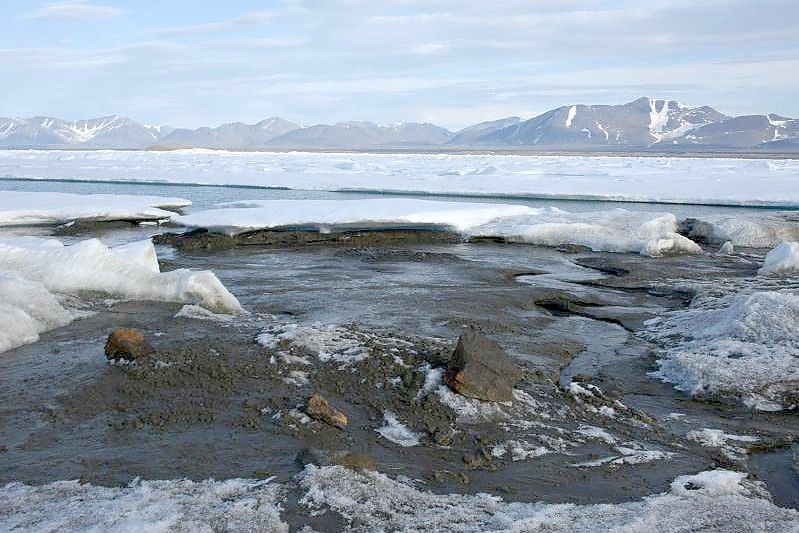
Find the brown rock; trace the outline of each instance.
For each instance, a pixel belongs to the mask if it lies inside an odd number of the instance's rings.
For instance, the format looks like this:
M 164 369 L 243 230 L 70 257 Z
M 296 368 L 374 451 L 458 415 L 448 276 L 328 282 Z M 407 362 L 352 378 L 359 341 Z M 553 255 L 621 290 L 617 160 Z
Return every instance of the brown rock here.
M 581 383 L 585 383 L 590 382 L 593 378 L 594 377 L 589 374 L 583 373 L 578 373 L 574 375 L 573 375 L 571 379 L 572 381 Z
M 448 386 L 461 395 L 482 400 L 507 403 L 512 401 L 513 386 L 521 379 L 522 373 L 521 369 L 505 352 L 499 344 L 473 330 L 469 330 L 461 335 L 443 380 Z
M 113 331 L 109 336 L 105 346 L 105 354 L 109 360 L 123 359 L 126 360 L 133 360 L 143 358 L 153 354 L 155 350 L 149 344 L 142 333 L 135 329 L 121 328 Z
M 346 428 L 348 421 L 347 416 L 343 413 L 330 406 L 327 400 L 317 393 L 309 399 L 306 409 L 306 413 L 311 417 L 326 423 L 329 425 L 342 429 Z
M 338 464 L 352 470 L 363 471 L 378 471 L 378 463 L 373 459 L 365 455 L 354 452 L 345 454 L 338 459 Z

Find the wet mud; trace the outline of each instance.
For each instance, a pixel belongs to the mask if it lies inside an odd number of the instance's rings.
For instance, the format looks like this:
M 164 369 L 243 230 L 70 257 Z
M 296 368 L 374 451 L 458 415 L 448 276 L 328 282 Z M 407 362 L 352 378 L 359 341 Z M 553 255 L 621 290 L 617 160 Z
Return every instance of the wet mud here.
M 417 479 L 436 492 L 492 493 L 522 501 L 575 502 L 622 502 L 665 490 L 676 476 L 720 466 L 748 470 L 765 482 L 780 504 L 796 507 L 797 475 L 790 446 L 799 436 L 797 414 L 756 412 L 726 403 L 697 401 L 646 375 L 656 368 L 654 348 L 636 335 L 648 318 L 686 306 L 693 294 L 675 280 L 752 275 L 756 260 L 700 256 L 647 259 L 639 256 L 494 243 L 463 243 L 449 234 L 432 232 L 390 232 L 323 235 L 306 232 L 260 232 L 235 238 L 199 233 L 187 237 L 159 236 L 163 268 L 199 267 L 212 269 L 251 313 L 248 317 L 207 320 L 174 317 L 181 305 L 106 301 L 86 295 L 93 314 L 0 357 L 0 482 L 44 483 L 67 478 L 117 487 L 135 479 L 274 477 L 289 484 L 305 463 L 338 464 Z M 510 406 L 462 398 L 439 381 L 446 361 L 466 326 L 495 339 L 524 370 Z M 154 355 L 131 364 L 109 363 L 102 352 L 106 336 L 117 327 L 136 327 L 156 349 Z M 685 435 L 702 427 L 758 437 L 757 444 L 730 451 L 704 446 Z M 349 418 L 344 430 L 307 416 L 307 400 L 316 392 Z M 419 440 L 406 448 L 384 437 L 389 413 Z M 286 517 L 297 525 L 312 519 L 288 498 Z M 321 331 L 334 346 L 319 348 L 307 339 Z M 336 530 L 335 515 L 313 527 Z M 292 327 L 308 328 L 307 335 L 289 336 Z M 255 342 L 266 331 L 272 342 Z

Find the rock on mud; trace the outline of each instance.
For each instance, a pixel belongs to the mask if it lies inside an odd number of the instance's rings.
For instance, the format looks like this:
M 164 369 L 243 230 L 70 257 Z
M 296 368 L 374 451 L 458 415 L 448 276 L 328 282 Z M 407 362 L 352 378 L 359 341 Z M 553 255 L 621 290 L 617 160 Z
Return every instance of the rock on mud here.
M 341 429 L 345 429 L 348 423 L 348 417 L 342 412 L 337 410 L 329 405 L 326 399 L 317 393 L 312 396 L 309 400 L 306 408 L 306 412 L 310 417 L 326 423 L 331 426 Z
M 512 401 L 513 386 L 522 378 L 522 370 L 506 353 L 498 343 L 474 331 L 470 330 L 462 334 L 444 376 L 444 382 L 456 392 L 464 396 L 489 401 L 506 403 Z
M 130 328 L 120 328 L 113 331 L 108 338 L 105 347 L 105 351 L 106 357 L 110 360 L 124 359 L 125 360 L 134 360 L 146 357 L 152 355 L 155 351 L 139 330 Z

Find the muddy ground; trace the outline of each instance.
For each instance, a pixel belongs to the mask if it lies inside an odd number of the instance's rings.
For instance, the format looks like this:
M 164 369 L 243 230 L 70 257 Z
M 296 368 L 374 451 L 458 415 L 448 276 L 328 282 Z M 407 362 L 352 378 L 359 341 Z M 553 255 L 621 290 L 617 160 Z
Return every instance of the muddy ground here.
M 334 245 L 221 247 L 211 252 L 205 246 L 159 247 L 163 268 L 212 268 L 251 313 L 248 317 L 211 320 L 175 317 L 181 305 L 117 302 L 86 294 L 90 316 L 42 336 L 41 341 L 0 355 L 0 481 L 47 482 L 70 478 L 103 485 L 124 485 L 133 479 L 275 477 L 287 484 L 306 462 L 337 463 L 420 479 L 436 492 L 489 492 L 520 501 L 576 502 L 620 502 L 663 491 L 677 475 L 720 466 L 746 469 L 765 481 L 780 506 L 799 506 L 799 483 L 791 445 L 799 435 L 797 413 L 756 413 L 730 402 L 697 401 L 646 375 L 656 367 L 654 348 L 636 335 L 647 318 L 687 305 L 691 296 L 677 280 L 750 276 L 757 267 L 757 257 L 708 255 L 650 259 L 632 255 L 595 253 L 572 247 L 553 249 L 497 243 L 458 243 L 437 235 L 432 242 L 338 242 Z M 464 327 L 472 327 L 499 342 L 525 370 L 511 407 L 467 400 L 428 380 L 441 367 Z M 346 359 L 344 351 L 327 356 L 293 338 L 265 346 L 254 340 L 264 330 L 277 337 L 291 324 L 313 329 L 332 325 L 334 338 L 368 355 Z M 157 350 L 153 357 L 133 364 L 109 364 L 102 351 L 106 335 L 116 327 L 140 328 Z M 736 449 L 709 448 L 684 437 L 688 431 L 705 428 L 759 437 L 758 443 Z M 305 417 L 305 404 L 312 393 L 320 393 L 350 418 L 345 430 Z M 380 435 L 387 410 L 419 436 L 419 445 L 402 448 Z M 307 518 L 302 509 L 288 509 L 296 524 Z M 336 529 L 334 517 L 314 527 Z

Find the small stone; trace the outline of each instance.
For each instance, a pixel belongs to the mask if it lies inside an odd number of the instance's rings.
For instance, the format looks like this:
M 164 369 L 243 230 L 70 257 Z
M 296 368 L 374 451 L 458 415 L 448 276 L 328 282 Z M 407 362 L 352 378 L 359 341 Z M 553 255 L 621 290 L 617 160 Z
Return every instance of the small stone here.
M 105 351 L 106 357 L 110 360 L 122 359 L 127 360 L 134 360 L 146 357 L 152 355 L 155 351 L 146 340 L 144 336 L 139 330 L 128 328 L 121 328 L 113 331 L 108 338 L 105 347 Z
M 358 453 L 347 453 L 337 459 L 337 463 L 349 469 L 360 471 L 378 471 L 378 465 L 375 460 L 365 455 Z
M 317 393 L 309 399 L 306 409 L 306 412 L 310 417 L 321 421 L 331 426 L 341 429 L 345 429 L 348 423 L 348 417 L 342 412 L 337 410 L 329 405 L 326 399 Z
M 585 373 L 578 373 L 574 375 L 573 375 L 571 379 L 574 382 L 585 383 L 590 382 L 593 378 L 594 377 L 589 374 Z
M 450 388 L 461 395 L 486 401 L 508 403 L 512 401 L 513 386 L 521 379 L 522 373 L 521 369 L 505 352 L 499 344 L 473 330 L 469 330 L 461 335 L 443 380 Z

